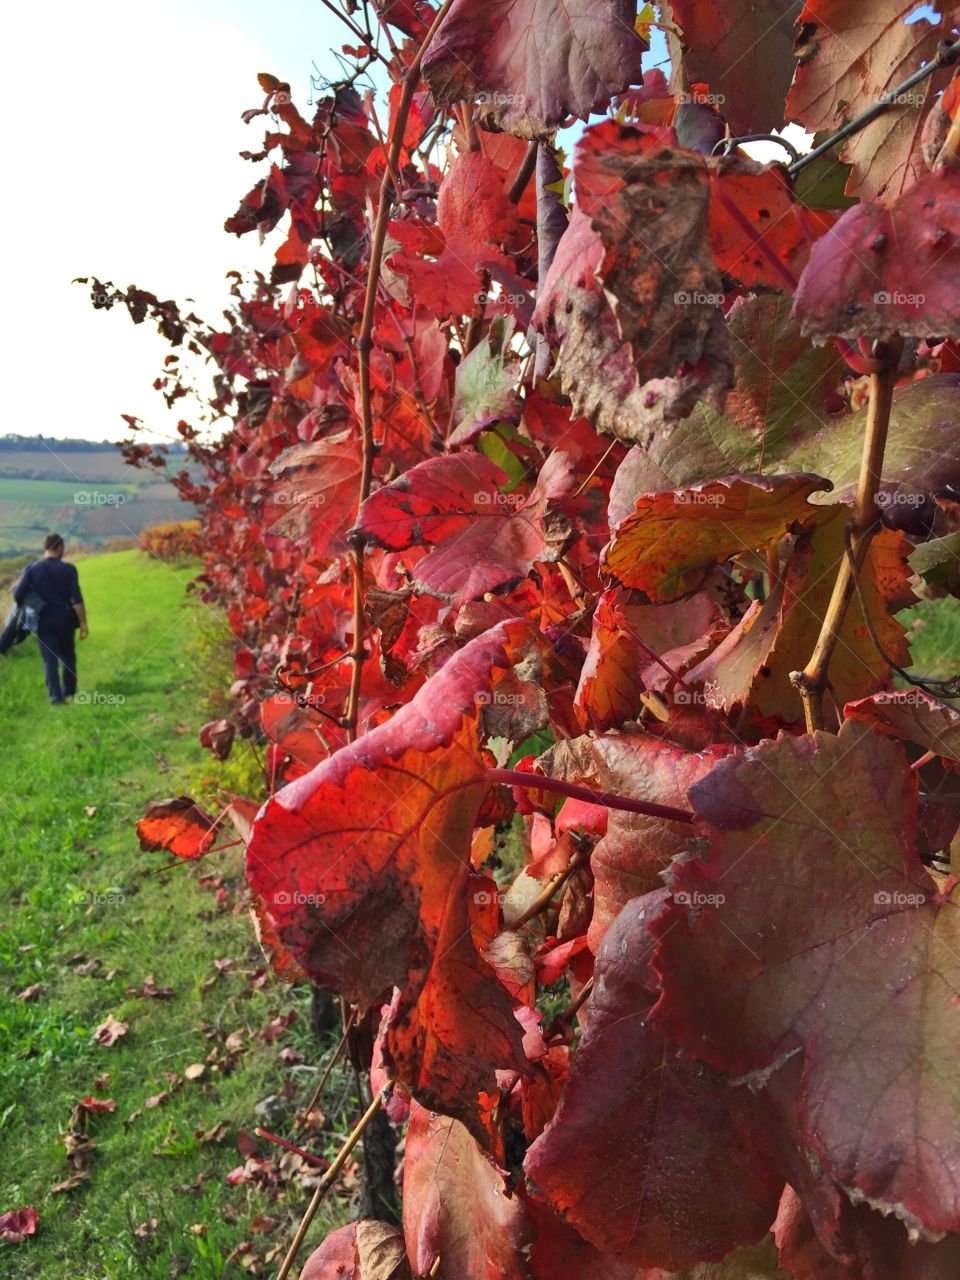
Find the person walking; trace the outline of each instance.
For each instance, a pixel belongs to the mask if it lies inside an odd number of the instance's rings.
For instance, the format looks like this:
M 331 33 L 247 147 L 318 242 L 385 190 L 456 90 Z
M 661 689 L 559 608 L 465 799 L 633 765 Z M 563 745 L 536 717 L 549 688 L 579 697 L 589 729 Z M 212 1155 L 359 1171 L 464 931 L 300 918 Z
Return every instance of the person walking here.
M 77 669 L 75 649 L 75 631 L 79 627 L 81 640 L 88 636 L 88 624 L 76 567 L 64 561 L 64 538 L 53 532 L 44 539 L 44 557 L 28 566 L 14 589 L 14 601 L 19 607 L 30 600 L 37 612 L 36 632 L 42 660 L 47 691 L 52 705 L 62 705 L 77 692 Z

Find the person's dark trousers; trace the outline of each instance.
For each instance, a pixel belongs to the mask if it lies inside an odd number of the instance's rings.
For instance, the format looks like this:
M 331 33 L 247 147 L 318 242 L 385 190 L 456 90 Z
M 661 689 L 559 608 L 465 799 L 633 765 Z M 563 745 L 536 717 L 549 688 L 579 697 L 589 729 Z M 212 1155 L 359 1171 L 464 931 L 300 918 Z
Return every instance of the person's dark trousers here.
M 48 695 L 52 703 L 59 703 L 76 693 L 77 678 L 76 674 L 75 631 L 71 621 L 44 624 L 42 617 L 37 633 L 44 670 L 44 674 Z

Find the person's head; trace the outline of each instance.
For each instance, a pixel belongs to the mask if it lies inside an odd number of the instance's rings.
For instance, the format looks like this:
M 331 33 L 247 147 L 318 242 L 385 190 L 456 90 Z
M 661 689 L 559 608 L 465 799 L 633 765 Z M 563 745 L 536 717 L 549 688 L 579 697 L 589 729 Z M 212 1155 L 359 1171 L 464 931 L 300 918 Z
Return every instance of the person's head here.
M 52 558 L 62 558 L 64 551 L 64 540 L 62 536 L 56 533 L 52 533 L 46 536 L 43 544 L 45 557 Z

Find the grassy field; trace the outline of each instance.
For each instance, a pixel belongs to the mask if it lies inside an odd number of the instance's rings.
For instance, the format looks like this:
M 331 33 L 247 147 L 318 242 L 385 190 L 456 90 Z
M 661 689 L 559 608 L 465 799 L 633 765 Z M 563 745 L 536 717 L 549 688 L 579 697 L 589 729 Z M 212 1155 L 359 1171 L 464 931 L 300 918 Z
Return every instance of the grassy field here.
M 0 661 L 0 881 L 6 908 L 0 935 L 0 1212 L 33 1204 L 40 1217 L 36 1235 L 21 1245 L 0 1244 L 0 1276 L 49 1280 L 160 1280 L 267 1274 L 269 1253 L 286 1243 L 309 1195 L 298 1174 L 299 1161 L 259 1138 L 245 1139 L 259 1122 L 255 1104 L 273 1097 L 270 1129 L 317 1153 L 330 1152 L 353 1116 L 352 1076 L 337 1068 L 311 1131 L 300 1130 L 297 1112 L 312 1094 L 324 1049 L 310 1032 L 307 991 L 283 986 L 265 973 L 244 904 L 240 853 L 236 848 L 158 875 L 168 856 L 140 853 L 133 826 L 148 801 L 189 792 L 211 803 L 221 769 L 197 744 L 196 725 L 219 708 L 203 706 L 209 686 L 228 683 L 225 628 L 207 610 L 183 603 L 188 573 L 125 552 L 85 559 L 80 564 L 92 635 L 79 646 L 79 685 L 87 700 L 58 709 L 48 706 L 33 638 Z M 272 1163 L 252 1182 L 226 1183 L 253 1148 Z M 227 762 L 227 782 L 249 791 L 255 780 L 250 755 Z M 111 1047 L 96 1042 L 93 1030 L 111 1016 L 129 1028 Z M 89 1096 L 115 1102 L 115 1110 L 71 1117 L 77 1103 Z M 312 1234 L 319 1237 L 348 1211 L 336 1202 Z M 85 1175 L 72 1190 L 52 1192 L 79 1171 Z M 141 993 L 170 987 L 170 996 Z
M 172 484 L 156 482 L 156 477 L 151 475 L 152 484 L 120 484 L 74 478 L 58 479 L 38 479 L 0 474 L 0 555 L 39 548 L 46 533 L 56 529 L 70 540 L 71 544 L 93 546 L 111 537 L 135 536 L 145 526 L 185 518 L 193 510 L 180 501 Z M 136 475 L 129 466 L 127 471 L 131 477 Z

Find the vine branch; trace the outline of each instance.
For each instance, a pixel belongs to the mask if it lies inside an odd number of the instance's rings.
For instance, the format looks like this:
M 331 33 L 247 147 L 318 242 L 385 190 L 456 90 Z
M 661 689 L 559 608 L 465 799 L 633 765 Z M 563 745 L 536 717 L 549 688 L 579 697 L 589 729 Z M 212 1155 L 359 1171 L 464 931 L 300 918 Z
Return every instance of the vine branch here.
M 824 694 L 829 685 L 828 670 L 848 608 L 856 588 L 855 575 L 861 567 L 880 520 L 877 498 L 889 425 L 890 413 L 903 341 L 897 334 L 892 340 L 874 343 L 873 354 L 878 369 L 870 374 L 870 395 L 861 465 L 852 517 L 849 527 L 850 554 L 843 557 L 814 651 L 803 671 L 791 673 L 791 680 L 800 691 L 803 701 L 807 733 L 824 728 L 823 704 Z
M 499 783 L 530 789 L 554 793 L 613 809 L 679 822 L 693 823 L 695 815 L 690 811 L 596 790 L 550 777 L 517 770 L 503 769 L 488 769 L 484 775 L 491 785 Z
M 321 1179 L 316 1189 L 278 1273 L 277 1280 L 286 1280 L 299 1252 L 307 1232 L 324 1198 L 342 1170 L 352 1151 L 373 1119 L 376 1113 L 393 1088 L 393 1081 L 388 1081 L 378 1093 L 342 1145 L 335 1159 Z
M 371 244 L 363 312 L 357 340 L 361 413 L 362 465 L 357 509 L 358 514 L 370 491 L 375 453 L 371 393 L 370 358 L 376 296 L 379 282 L 390 211 L 395 193 L 390 174 L 398 172 L 404 134 L 414 95 L 420 80 L 420 69 L 424 55 L 454 0 L 444 0 L 412 61 L 403 74 L 401 93 L 391 133 L 389 150 L 381 185 Z M 344 719 L 349 740 L 354 741 L 356 734 L 362 668 L 365 655 L 358 642 L 363 626 L 363 556 L 361 548 L 353 548 L 351 552 L 353 579 L 354 652 L 350 686 Z

